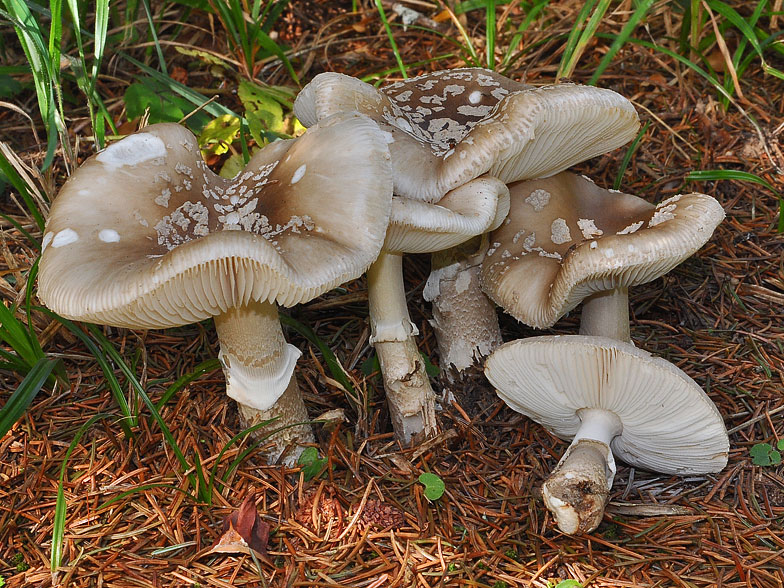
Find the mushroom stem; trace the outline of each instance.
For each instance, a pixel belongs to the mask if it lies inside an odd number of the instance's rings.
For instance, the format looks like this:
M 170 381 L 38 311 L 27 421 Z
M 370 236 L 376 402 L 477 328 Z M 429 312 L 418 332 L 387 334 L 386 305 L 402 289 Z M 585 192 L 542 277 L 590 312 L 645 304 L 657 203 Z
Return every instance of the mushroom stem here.
M 585 299 L 582 305 L 580 329 L 580 335 L 602 336 L 626 342 L 631 343 L 629 320 L 628 287 L 619 287 L 611 290 L 599 292 Z
M 276 418 L 274 422 L 256 432 L 258 436 L 269 435 L 271 431 L 277 431 L 270 436 L 273 446 L 267 455 L 270 463 L 276 462 L 289 444 L 310 443 L 314 441 L 312 429 L 306 422 L 308 418 L 306 409 L 294 375 L 295 364 L 302 352 L 285 341 L 275 303 L 252 301 L 245 306 L 232 308 L 214 318 L 220 344 L 219 356 L 226 379 L 226 391 L 229 396 L 238 402 L 242 424 L 248 427 L 269 419 Z M 286 462 L 295 461 L 302 450 L 296 450 L 287 457 Z
M 613 412 L 596 408 L 587 408 L 578 411 L 581 424 L 571 444 L 555 469 L 542 486 L 543 498 L 548 509 L 552 512 L 561 531 L 568 534 L 593 531 L 600 524 L 615 474 L 616 468 L 610 445 L 611 440 L 622 432 L 623 426 L 618 416 Z
M 487 249 L 487 238 L 477 237 L 461 245 L 432 254 L 432 270 L 423 293 L 424 298 L 432 303 L 433 318 L 431 322 L 434 329 L 439 349 L 443 373 L 450 384 L 467 368 L 490 353 L 503 342 L 494 305 L 481 290 L 479 278 L 481 270 L 481 264 Z
M 413 338 L 419 332 L 410 320 L 406 302 L 402 269 L 402 254 L 383 251 L 368 270 L 368 292 L 371 329 L 371 341 L 377 353 L 387 396 L 391 419 L 397 439 L 408 445 L 416 434 L 432 435 L 436 432 L 434 396 L 423 362 Z

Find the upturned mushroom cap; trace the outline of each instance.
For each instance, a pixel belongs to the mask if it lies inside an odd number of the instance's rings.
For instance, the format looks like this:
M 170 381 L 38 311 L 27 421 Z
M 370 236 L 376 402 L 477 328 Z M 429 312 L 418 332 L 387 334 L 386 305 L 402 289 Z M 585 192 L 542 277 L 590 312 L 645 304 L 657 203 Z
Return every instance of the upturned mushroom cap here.
M 369 118 L 355 114 L 328 118 L 296 140 L 275 142 L 257 153 L 238 176 L 229 180 L 215 175 L 203 162 L 194 135 L 177 124 L 155 124 L 114 144 L 85 162 L 64 186 L 53 205 L 43 241 L 45 251 L 40 265 L 39 296 L 45 304 L 65 317 L 133 328 L 161 328 L 197 322 L 253 300 L 273 302 L 287 306 L 305 301 L 362 273 L 379 254 L 388 224 L 392 185 L 386 137 Z
M 471 181 L 451 191 L 435 204 L 397 196 L 393 196 L 390 222 L 383 250 L 399 253 L 426 253 L 443 250 L 460 244 L 473 237 L 494 229 L 500 225 L 508 213 L 510 205 L 509 191 L 505 184 L 496 178 L 485 176 Z
M 390 146 L 394 171 L 395 193 L 410 198 L 434 202 L 451 190 L 485 173 L 499 178 L 506 183 L 551 175 L 579 162 L 612 150 L 633 139 L 639 126 L 637 114 L 629 101 L 613 91 L 587 86 L 563 84 L 534 88 L 515 82 L 488 70 L 468 68 L 435 72 L 386 86 L 379 90 L 354 78 L 336 73 L 320 73 L 299 95 L 295 103 L 295 113 L 306 126 L 337 112 L 356 111 L 372 117 L 394 139 Z
M 482 267 L 482 287 L 493 300 L 520 321 L 536 328 L 547 328 L 592 293 L 643 284 L 665 274 L 704 245 L 725 215 L 721 205 L 712 197 L 702 194 L 676 195 L 655 206 L 635 196 L 601 188 L 586 178 L 565 172 L 552 177 L 516 183 L 509 186 L 512 204 L 508 218 L 489 238 L 491 245 Z
M 727 434 L 721 415 L 703 390 L 683 372 L 668 362 L 630 344 L 603 337 L 576 336 L 534 337 L 507 343 L 493 352 L 485 363 L 485 374 L 503 400 L 512 408 L 542 425 L 555 435 L 568 441 L 573 438 L 581 424 L 580 411 L 589 408 L 608 410 L 620 419 L 623 431 L 609 443 L 613 453 L 628 464 L 668 474 L 701 474 L 720 471 L 727 463 L 729 446 Z

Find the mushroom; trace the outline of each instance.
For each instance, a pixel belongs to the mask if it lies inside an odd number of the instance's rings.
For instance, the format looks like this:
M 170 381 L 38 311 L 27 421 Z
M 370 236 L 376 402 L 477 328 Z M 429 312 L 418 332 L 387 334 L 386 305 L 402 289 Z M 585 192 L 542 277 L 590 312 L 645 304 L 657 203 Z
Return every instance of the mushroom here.
M 616 471 L 613 453 L 628 464 L 661 473 L 682 475 L 718 472 L 726 466 L 729 448 L 728 436 L 720 413 L 702 389 L 679 368 L 628 343 L 604 337 L 575 335 L 534 337 L 503 344 L 486 359 L 485 374 L 503 400 L 512 408 L 539 423 L 556 436 L 573 441 L 542 487 L 544 500 L 563 533 L 591 532 L 600 524 Z
M 695 193 L 674 196 L 654 205 L 638 197 L 599 187 L 587 178 L 564 172 L 548 178 L 514 183 L 509 186 L 512 204 L 507 220 L 489 236 L 490 246 L 482 265 L 481 284 L 490 298 L 523 323 L 536 328 L 550 327 L 562 316 L 583 301 L 580 334 L 599 335 L 630 342 L 628 311 L 628 288 L 651 281 L 668 272 L 706 243 L 725 215 L 721 205 L 710 196 Z
M 278 141 L 257 152 L 239 175 L 230 180 L 215 175 L 202 160 L 195 136 L 177 124 L 155 124 L 127 137 L 87 160 L 63 187 L 52 208 L 43 240 L 44 252 L 40 266 L 39 296 L 48 307 L 68 318 L 130 328 L 168 328 L 215 317 L 228 396 L 238 401 L 241 415 L 248 426 L 273 418 L 279 419 L 263 431 L 285 427 L 275 436 L 271 462 L 290 444 L 314 440 L 293 371 L 301 351 L 284 340 L 276 305 L 289 306 L 306 301 L 364 272 L 380 251 L 388 223 L 392 190 L 390 161 L 385 135 L 365 116 L 354 114 L 326 119 L 296 140 Z
M 394 139 L 390 146 L 396 195 L 434 203 L 447 192 L 486 172 L 506 183 L 554 174 L 576 163 L 610 151 L 633 139 L 640 124 L 631 102 L 611 90 L 568 84 L 533 87 L 516 82 L 489 70 L 466 68 L 429 73 L 376 89 L 371 85 L 341 74 L 323 72 L 302 90 L 295 103 L 295 113 L 306 126 L 336 112 L 356 110 L 372 117 Z M 472 364 L 476 354 L 483 354 L 496 346 L 501 339 L 493 306 L 483 299 L 477 273 L 483 249 L 465 247 L 461 250 L 434 254 L 434 271 L 427 283 L 426 298 L 434 304 L 434 325 L 442 357 L 459 368 Z M 453 312 L 453 308 L 472 309 L 470 318 L 467 312 Z
M 499 225 L 509 209 L 508 189 L 500 180 L 485 176 L 473 180 L 450 192 L 436 204 L 395 196 L 392 200 L 392 210 L 386 240 L 379 258 L 368 270 L 368 290 L 371 339 L 378 356 L 393 425 L 397 438 L 408 445 L 418 434 L 432 435 L 436 429 L 434 406 L 434 395 L 414 339 L 418 332 L 408 313 L 402 273 L 403 253 L 424 253 L 451 247 Z

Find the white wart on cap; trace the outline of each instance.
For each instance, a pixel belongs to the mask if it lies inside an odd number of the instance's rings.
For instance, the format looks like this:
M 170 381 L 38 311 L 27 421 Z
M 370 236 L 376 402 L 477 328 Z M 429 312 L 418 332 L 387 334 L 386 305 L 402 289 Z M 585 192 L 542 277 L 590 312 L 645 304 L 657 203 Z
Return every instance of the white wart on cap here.
M 493 300 L 520 321 L 536 328 L 547 328 L 586 298 L 598 293 L 616 291 L 625 292 L 619 305 L 626 309 L 625 291 L 629 287 L 651 281 L 669 271 L 704 245 L 724 216 L 724 210 L 714 198 L 701 194 L 677 195 L 655 205 L 635 196 L 601 188 L 585 178 L 565 171 L 553 177 L 510 184 L 512 204 L 508 219 L 488 237 L 492 245 L 482 265 L 482 287 Z M 583 334 L 603 334 L 589 331 Z
M 630 465 L 668 474 L 703 474 L 720 471 L 727 463 L 729 443 L 722 417 L 710 399 L 690 377 L 668 362 L 626 343 L 611 339 L 578 335 L 529 338 L 508 343 L 497 349 L 486 361 L 485 374 L 503 400 L 512 408 L 542 425 L 555 435 L 573 442 L 544 485 L 545 502 L 556 518 L 560 529 L 566 533 L 589 532 L 599 525 L 615 472 L 614 454 Z
M 348 280 L 358 277 L 377 256 L 385 238 L 392 196 L 391 170 L 386 138 L 369 118 L 354 113 L 326 119 L 296 140 L 275 142 L 257 153 L 238 176 L 229 180 L 215 175 L 202 160 L 195 136 L 176 124 L 155 124 L 114 144 L 86 161 L 64 186 L 53 205 L 46 229 L 39 278 L 39 297 L 51 309 L 68 318 L 130 328 L 162 328 L 183 325 L 215 317 L 229 396 L 261 418 L 287 417 L 292 424 L 308 419 L 292 373 L 300 351 L 284 341 L 275 305 L 289 306 L 308 300 Z M 294 405 L 281 407 L 276 415 L 274 405 L 284 394 Z
M 377 89 L 354 78 L 336 73 L 321 73 L 298 95 L 294 111 L 306 127 L 335 112 L 357 111 L 371 116 L 390 136 L 396 195 L 434 202 L 451 190 L 487 172 L 506 183 L 553 174 L 581 161 L 612 150 L 633 139 L 639 126 L 637 114 L 629 101 L 613 91 L 593 87 L 564 84 L 534 88 L 511 80 L 489 70 L 466 68 L 429 73 Z

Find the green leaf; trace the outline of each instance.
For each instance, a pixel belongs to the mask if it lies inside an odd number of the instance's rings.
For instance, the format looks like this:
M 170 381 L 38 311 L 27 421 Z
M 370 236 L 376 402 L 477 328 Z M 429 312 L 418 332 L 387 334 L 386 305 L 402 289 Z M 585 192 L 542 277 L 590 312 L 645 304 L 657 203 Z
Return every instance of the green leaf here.
M 559 582 L 554 588 L 583 588 L 583 585 L 578 581 L 571 579 L 567 579 L 569 580 L 564 580 Z
M 779 440 L 776 445 L 777 449 L 781 451 L 784 451 L 784 438 L 783 438 Z
M 437 500 L 444 494 L 445 488 L 445 483 L 438 475 L 428 472 L 419 475 L 418 481 L 425 486 L 424 494 L 427 499 L 431 501 Z
M 167 85 L 156 79 L 145 77 L 130 85 L 126 90 L 124 98 L 128 120 L 132 120 L 143 115 L 149 107 L 149 123 L 170 122 L 178 122 L 187 114 L 192 112 L 195 108 L 191 101 L 172 92 Z M 195 113 L 187 119 L 187 125 L 196 132 L 200 131 L 212 118 L 203 111 Z
M 218 117 L 206 125 L 198 137 L 199 145 L 204 153 L 210 153 L 219 155 L 227 152 L 231 144 L 238 138 L 239 134 L 241 121 L 238 117 L 226 114 Z
M 773 453 L 778 454 L 779 462 L 782 458 L 778 452 L 774 451 L 770 444 L 766 443 L 760 443 L 753 445 L 749 452 L 752 458 L 752 462 L 754 465 L 765 466 L 773 465 Z
M 305 481 L 308 481 L 318 476 L 321 471 L 327 463 L 327 458 L 319 458 L 318 450 L 314 447 L 306 447 L 298 458 L 298 464 L 304 467 L 302 471 Z

